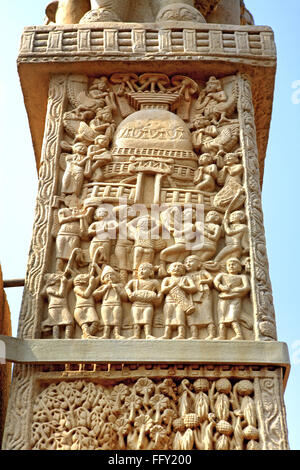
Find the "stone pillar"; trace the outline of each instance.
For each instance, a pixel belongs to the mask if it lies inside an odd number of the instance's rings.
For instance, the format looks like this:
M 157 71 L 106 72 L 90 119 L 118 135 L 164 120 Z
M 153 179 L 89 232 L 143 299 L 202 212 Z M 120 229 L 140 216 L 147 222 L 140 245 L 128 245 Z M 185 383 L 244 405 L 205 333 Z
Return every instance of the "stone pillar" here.
M 231 3 L 230 20 L 220 15 L 224 24 L 205 24 L 203 16 L 219 2 L 198 2 L 193 5 L 166 2 L 156 17 L 158 22 L 130 22 L 130 18 L 150 18 L 138 2 L 135 11 L 128 11 L 128 24 L 109 19 L 111 5 L 103 1 L 96 15 L 89 11 L 77 25 L 29 27 L 23 33 L 19 58 L 19 71 L 32 133 L 39 175 L 36 215 L 17 338 L 6 339 L 9 361 L 16 362 L 3 442 L 3 449 L 127 450 L 288 450 L 287 430 L 283 396 L 290 368 L 287 346 L 278 340 L 264 233 L 261 194 L 265 154 L 271 116 L 276 60 L 273 32 L 269 27 L 236 25 L 238 2 Z M 36 101 L 44 128 L 37 124 Z

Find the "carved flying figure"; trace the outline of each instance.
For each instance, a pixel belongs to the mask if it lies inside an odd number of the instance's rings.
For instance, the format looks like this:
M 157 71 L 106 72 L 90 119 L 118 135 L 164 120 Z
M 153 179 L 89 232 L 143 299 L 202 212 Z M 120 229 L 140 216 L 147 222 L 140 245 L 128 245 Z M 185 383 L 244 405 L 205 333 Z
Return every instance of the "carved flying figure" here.
M 222 125 L 222 126 L 211 125 L 207 119 L 202 117 L 203 116 L 196 115 L 193 120 L 191 127 L 192 133 L 192 141 L 195 150 L 204 153 L 211 153 L 214 157 L 217 152 L 231 152 L 235 150 L 239 142 L 240 127 L 238 121 L 233 120 L 231 124 Z
M 106 136 L 100 135 L 95 138 L 94 144 L 89 145 L 87 154 L 89 158 L 90 164 L 90 170 L 87 176 L 89 179 L 89 181 L 95 182 L 99 182 L 103 180 L 103 173 L 101 168 L 105 166 L 112 161 L 112 157 L 111 152 L 106 149 L 109 147 L 110 142 L 110 138 Z
M 65 113 L 63 118 L 64 126 L 68 135 L 77 140 L 85 140 L 86 143 L 91 143 L 97 135 L 97 123 L 99 127 L 99 122 L 94 122 L 94 128 L 90 126 L 86 123 L 96 118 L 98 113 L 98 120 L 103 118 L 102 124 L 109 122 L 108 117 L 106 121 L 101 114 L 101 110 L 105 114 L 111 114 L 116 110 L 116 106 L 114 94 L 110 89 L 107 77 L 95 78 L 89 88 L 88 83 L 88 77 L 80 75 L 69 77 L 67 90 L 69 101 L 73 107 L 73 109 Z M 112 122 L 112 116 L 109 121 Z
M 85 142 L 88 146 L 89 145 L 93 144 L 97 137 L 97 145 L 101 145 L 103 148 L 107 149 L 112 141 L 116 128 L 115 122 L 113 118 L 113 112 L 110 106 L 106 106 L 105 108 L 101 108 L 97 110 L 95 118 L 90 121 L 89 124 L 83 121 L 80 122 L 75 138 L 75 141 Z
M 221 81 L 212 76 L 208 81 L 204 89 L 200 94 L 196 104 L 196 109 L 207 119 L 216 126 L 221 124 L 225 121 L 229 121 L 228 117 L 232 116 L 236 110 L 238 97 L 238 82 L 236 81 L 232 89 L 232 94 L 228 97 L 223 89 Z

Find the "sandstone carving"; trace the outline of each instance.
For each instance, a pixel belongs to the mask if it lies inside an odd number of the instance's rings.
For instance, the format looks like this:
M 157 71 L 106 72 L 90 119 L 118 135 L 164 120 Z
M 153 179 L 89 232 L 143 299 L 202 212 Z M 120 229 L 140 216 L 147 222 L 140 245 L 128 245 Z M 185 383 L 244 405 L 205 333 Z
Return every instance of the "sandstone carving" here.
M 227 339 L 223 332 L 226 301 L 218 300 L 222 275 L 226 280 L 226 262 L 235 256 L 241 265 L 249 254 L 249 227 L 245 211 L 246 191 L 244 184 L 245 172 L 239 135 L 240 129 L 237 103 L 240 82 L 236 76 L 226 77 L 222 80 L 211 77 L 202 85 L 183 75 L 170 76 L 160 73 L 126 74 L 116 73 L 109 77 L 68 76 L 66 87 L 68 104 L 61 117 L 65 133 L 61 142 L 60 169 L 58 176 L 58 190 L 54 197 L 52 233 L 56 244 L 55 254 L 56 296 L 69 317 L 76 320 L 71 334 L 71 326 L 66 327 L 66 337 L 110 339 L 113 329 L 113 338 L 156 339 Z M 251 287 L 249 282 L 245 294 L 228 304 L 231 312 L 233 303 L 237 304 L 233 329 L 239 328 L 239 315 L 244 313 L 243 332 L 236 333 L 239 339 L 252 337 L 253 309 L 250 296 Z M 59 322 L 48 322 L 53 313 L 53 294 L 50 288 L 45 306 L 48 310 L 41 325 L 44 338 L 53 326 L 52 338 L 63 337 L 57 331 Z M 217 337 L 215 325 L 220 325 L 221 333 Z M 114 280 L 103 280 L 103 272 Z M 74 289 L 67 288 L 73 281 Z M 176 151 L 171 143 L 176 141 Z
M 252 17 L 241 0 L 153 0 L 145 2 L 130 0 L 59 0 L 48 5 L 45 26 L 24 29 L 18 62 L 39 170 L 39 185 L 34 226 L 17 340 L 10 338 L 9 351 L 16 359 L 2 447 L 9 450 L 149 450 L 153 451 L 232 450 L 286 450 L 288 446 L 283 395 L 289 369 L 286 349 L 278 343 L 261 208 L 261 185 L 271 110 L 276 58 L 272 29 L 254 26 Z
M 198 378 L 193 380 L 185 379 L 178 381 L 167 379 L 157 381 L 147 378 L 140 378 L 132 384 L 122 383 L 109 387 L 82 380 L 71 382 L 54 383 L 45 387 L 37 397 L 33 409 L 31 448 L 37 450 L 103 450 L 107 449 L 134 450 L 260 450 L 262 442 L 261 433 L 258 428 L 257 398 L 253 381 L 248 379 L 232 380 L 221 378 L 213 380 Z M 50 428 L 54 431 L 49 434 Z

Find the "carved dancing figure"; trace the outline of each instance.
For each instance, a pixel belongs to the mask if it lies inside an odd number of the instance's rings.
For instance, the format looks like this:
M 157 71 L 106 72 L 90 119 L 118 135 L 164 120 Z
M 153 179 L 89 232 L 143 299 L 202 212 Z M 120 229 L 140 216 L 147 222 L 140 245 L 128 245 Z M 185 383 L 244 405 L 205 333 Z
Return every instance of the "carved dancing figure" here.
M 186 329 L 186 316 L 195 312 L 195 308 L 192 301 L 191 294 L 196 293 L 197 289 L 191 277 L 185 276 L 186 272 L 184 265 L 179 262 L 173 262 L 168 268 L 168 272 L 169 276 L 163 279 L 161 288 L 161 292 L 166 295 L 163 311 L 165 322 L 165 332 L 161 339 L 171 339 L 172 331 L 175 327 L 178 331 L 178 335 L 174 339 L 185 339 Z
M 154 269 L 151 263 L 141 263 L 138 269 L 138 278 L 129 281 L 125 288 L 129 299 L 132 303 L 132 309 L 131 309 L 134 327 L 134 336 L 130 339 L 140 339 L 141 333 L 141 329 L 144 328 L 146 339 L 156 339 L 151 335 L 154 310 L 154 307 L 160 305 L 163 296 L 160 290 L 160 284 L 158 280 L 154 279 Z
M 118 274 L 114 269 L 109 266 L 105 266 L 101 275 L 101 281 L 102 285 L 92 294 L 97 303 L 102 299 L 101 311 L 101 315 L 104 325 L 104 331 L 103 336 L 99 339 L 110 339 L 111 330 L 113 330 L 114 339 L 126 339 L 121 335 L 122 319 L 123 315 L 122 302 L 127 300 L 126 292 L 123 286 L 118 281 Z
M 76 302 L 74 312 L 74 317 L 77 323 L 80 327 L 82 331 L 82 339 L 99 339 L 95 335 L 99 328 L 100 322 L 95 306 L 93 294 L 99 282 L 99 276 L 95 277 L 93 273 L 95 266 L 91 265 L 90 273 L 77 275 L 74 280 L 74 293 L 76 298 Z
M 192 295 L 192 300 L 196 311 L 187 316 L 187 323 L 191 330 L 191 340 L 195 340 L 199 339 L 199 329 L 207 328 L 209 335 L 204 339 L 211 340 L 215 337 L 216 331 L 213 316 L 213 302 L 211 289 L 213 281 L 213 279 L 210 273 L 204 269 L 201 269 L 201 261 L 196 255 L 192 255 L 185 259 L 185 267 L 189 277 L 193 280 L 193 281 L 198 290 Z
M 219 332 L 218 340 L 226 340 L 226 329 L 231 326 L 235 333 L 234 340 L 242 340 L 243 338 L 240 323 L 240 318 L 242 311 L 242 299 L 250 292 L 250 285 L 248 276 L 244 274 L 240 274 L 242 270 L 241 262 L 236 258 L 231 258 L 226 262 L 227 273 L 219 273 L 214 280 L 214 284 L 219 293 L 218 310 Z

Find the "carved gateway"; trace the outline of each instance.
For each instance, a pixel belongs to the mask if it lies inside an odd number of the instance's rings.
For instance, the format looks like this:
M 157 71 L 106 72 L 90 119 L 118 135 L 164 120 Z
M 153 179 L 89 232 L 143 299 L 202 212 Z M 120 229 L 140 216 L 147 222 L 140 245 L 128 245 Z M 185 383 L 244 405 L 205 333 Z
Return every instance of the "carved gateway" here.
M 259 178 L 250 88 L 246 77 L 232 75 L 218 79 L 212 75 L 204 84 L 185 76 L 156 73 L 132 74 L 116 73 L 110 76 L 91 77 L 76 75 L 54 77 L 51 83 L 44 157 L 40 175 L 40 189 L 37 207 L 37 220 L 28 272 L 27 287 L 20 326 L 25 337 L 45 338 L 124 339 L 150 339 L 234 340 L 275 339 L 275 332 L 271 290 L 266 271 L 265 245 L 261 219 Z

